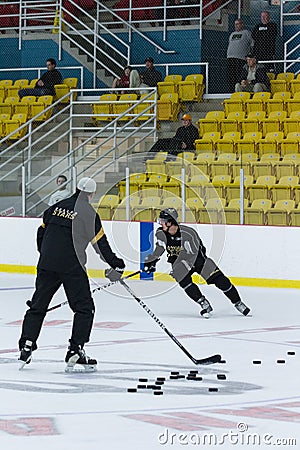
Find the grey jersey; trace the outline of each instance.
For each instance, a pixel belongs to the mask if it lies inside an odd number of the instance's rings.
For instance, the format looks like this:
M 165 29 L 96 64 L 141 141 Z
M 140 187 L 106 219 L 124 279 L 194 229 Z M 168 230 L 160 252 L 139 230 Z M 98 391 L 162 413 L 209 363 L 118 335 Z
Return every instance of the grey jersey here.
M 227 58 L 234 58 L 246 60 L 246 55 L 248 54 L 253 43 L 253 39 L 249 30 L 243 30 L 239 31 L 232 32 L 229 38 L 229 43 L 227 51 Z

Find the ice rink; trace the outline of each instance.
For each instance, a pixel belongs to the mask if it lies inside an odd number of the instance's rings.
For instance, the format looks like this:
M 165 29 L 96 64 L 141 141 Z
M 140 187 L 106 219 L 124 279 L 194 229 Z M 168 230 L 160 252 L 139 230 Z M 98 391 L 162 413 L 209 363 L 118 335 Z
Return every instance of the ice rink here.
M 64 360 L 71 327 L 72 314 L 67 305 L 48 313 L 32 363 L 19 372 L 17 343 L 26 302 L 33 295 L 34 277 L 30 275 L 1 274 L 0 316 L 1 338 L 0 348 L 1 380 L 0 443 L 3 450 L 39 450 L 43 449 L 66 450 L 142 450 L 210 448 L 239 449 L 300 448 L 300 313 L 300 292 L 296 290 L 239 287 L 243 300 L 251 309 L 251 316 L 245 317 L 239 314 L 223 294 L 213 286 L 203 286 L 202 290 L 214 307 L 213 317 L 208 320 L 199 317 L 197 305 L 187 298 L 182 290 L 173 283 L 154 281 L 127 281 L 130 286 L 196 359 L 219 353 L 223 356 L 224 363 L 207 366 L 195 366 L 179 348 L 127 292 L 122 285 L 94 293 L 97 310 L 90 343 L 86 345 L 87 354 L 98 359 L 98 371 L 90 374 L 78 373 L 66 374 Z M 153 386 L 159 376 L 166 380 L 160 389 L 140 387 L 136 393 L 127 392 L 127 388 L 135 388 L 139 385 Z M 59 290 L 51 305 L 65 301 L 64 291 Z M 195 381 L 185 378 L 191 370 L 199 370 Z M 177 371 L 185 377 L 170 380 L 171 371 Z M 92 288 L 96 280 L 91 280 Z M 160 390 L 162 395 L 154 394 Z

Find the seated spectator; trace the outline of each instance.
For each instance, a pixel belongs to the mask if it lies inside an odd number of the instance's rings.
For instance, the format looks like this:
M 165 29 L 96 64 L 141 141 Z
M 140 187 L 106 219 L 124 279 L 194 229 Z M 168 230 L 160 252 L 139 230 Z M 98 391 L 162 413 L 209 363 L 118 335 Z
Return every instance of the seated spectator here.
M 46 95 L 50 95 L 55 96 L 55 90 L 54 85 L 62 83 L 62 76 L 60 72 L 56 68 L 56 61 L 52 58 L 48 58 L 46 64 L 48 70 L 41 77 L 37 82 L 34 88 L 27 88 L 19 90 L 18 94 L 21 100 L 25 96 L 37 96 L 35 97 Z
M 149 57 L 145 59 L 146 70 L 144 72 L 140 73 L 141 82 L 148 87 L 156 87 L 158 82 L 162 81 L 162 73 L 155 69 L 154 65 L 154 61 L 152 57 Z
M 123 74 L 121 78 L 115 78 L 113 82 L 112 88 L 122 88 L 126 89 L 130 87 L 130 74 L 132 70 L 133 69 L 129 66 L 126 66 L 124 69 Z M 125 91 L 121 91 L 122 95 L 124 92 Z
M 242 70 L 241 77 L 241 81 L 235 85 L 235 92 L 240 92 L 244 91 L 251 92 L 256 93 L 254 92 L 270 91 L 270 83 L 265 67 L 258 64 L 255 55 L 251 53 L 247 55 L 247 64 L 245 64 Z
M 67 177 L 64 175 L 59 175 L 57 178 L 56 182 L 59 187 L 59 189 L 51 195 L 51 196 L 48 203 L 50 207 L 51 206 L 60 201 L 70 196 L 70 191 L 66 188 L 67 182 Z
M 154 144 L 150 150 L 150 159 L 154 152 L 163 151 L 167 152 L 171 155 L 175 156 L 181 152 L 188 151 L 195 152 L 194 141 L 199 138 L 199 134 L 198 130 L 192 123 L 192 118 L 190 114 L 187 113 L 182 116 L 183 125 L 177 129 L 176 133 L 174 137 L 169 139 L 160 139 Z

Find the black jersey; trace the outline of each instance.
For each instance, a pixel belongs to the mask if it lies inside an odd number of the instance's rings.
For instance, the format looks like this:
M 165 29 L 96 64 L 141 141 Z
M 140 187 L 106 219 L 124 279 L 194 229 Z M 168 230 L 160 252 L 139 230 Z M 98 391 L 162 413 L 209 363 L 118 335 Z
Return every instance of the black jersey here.
M 115 268 L 120 266 L 120 260 L 112 251 L 102 227 L 100 217 L 89 203 L 88 198 L 86 193 L 77 191 L 74 195 L 57 203 L 46 210 L 43 216 L 43 224 L 39 227 L 37 235 L 37 244 L 40 255 L 38 264 L 38 268 L 64 273 L 74 269 L 79 264 L 85 267 L 86 261 L 86 249 L 90 241 L 95 250 L 105 262 L 106 261 L 111 267 Z
M 162 227 L 158 228 L 156 235 L 157 240 L 155 249 L 152 255 L 152 259 L 158 259 L 166 250 L 168 258 L 168 262 L 173 265 L 179 262 L 184 262 L 185 266 L 190 269 L 197 264 L 203 265 L 207 257 L 206 254 L 206 250 L 197 232 L 192 228 L 184 225 L 180 225 L 175 235 L 163 231 Z

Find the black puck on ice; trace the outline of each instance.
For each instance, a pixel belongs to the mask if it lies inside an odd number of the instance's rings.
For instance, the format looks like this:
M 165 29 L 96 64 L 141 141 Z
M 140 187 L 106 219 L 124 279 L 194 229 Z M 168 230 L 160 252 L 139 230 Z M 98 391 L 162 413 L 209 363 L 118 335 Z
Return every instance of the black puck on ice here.
M 145 385 L 137 385 L 137 389 L 145 389 L 148 387 Z
M 164 381 L 167 379 L 164 377 L 157 377 L 156 380 L 159 381 Z
M 170 379 L 179 379 L 179 376 L 177 375 L 170 375 Z
M 148 382 L 148 379 L 146 378 L 139 378 L 139 382 Z
M 156 385 L 147 385 L 147 389 L 151 389 L 156 388 Z
M 135 388 L 129 388 L 128 387 L 127 392 L 137 392 L 137 389 Z
M 263 363 L 259 360 L 253 360 L 253 364 L 260 364 Z
M 155 381 L 155 385 L 157 385 L 162 386 L 164 383 L 164 381 Z
M 226 379 L 226 375 L 224 374 L 217 374 L 217 379 L 223 380 Z
M 152 389 L 155 390 L 161 390 L 161 386 L 155 385 L 153 385 Z
M 285 364 L 285 360 L 282 360 L 280 359 L 276 361 L 278 362 L 276 363 L 281 364 Z
M 294 355 L 297 353 L 294 351 L 289 351 L 288 350 L 287 355 Z
M 189 374 L 198 374 L 198 370 L 191 370 L 190 369 Z
M 171 375 L 179 375 L 179 371 L 171 371 Z
M 203 378 L 199 376 L 200 377 L 187 377 L 187 380 L 200 381 L 202 381 Z
M 163 395 L 163 391 L 154 391 L 153 394 L 156 395 Z
M 218 388 L 212 387 L 211 387 L 207 389 L 209 390 L 207 391 L 212 392 L 218 392 Z

